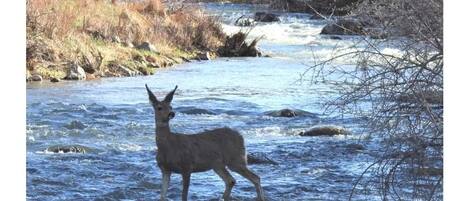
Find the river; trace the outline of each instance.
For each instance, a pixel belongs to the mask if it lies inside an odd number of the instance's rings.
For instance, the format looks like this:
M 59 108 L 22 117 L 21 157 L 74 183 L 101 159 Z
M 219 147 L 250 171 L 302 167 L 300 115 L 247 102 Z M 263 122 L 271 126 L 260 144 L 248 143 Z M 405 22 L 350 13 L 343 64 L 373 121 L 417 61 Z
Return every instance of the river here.
M 301 75 L 308 67 L 314 51 L 316 55 L 327 55 L 338 45 L 353 43 L 353 39 L 335 40 L 318 34 L 326 23 L 322 20 L 310 20 L 307 14 L 281 13 L 281 22 L 260 24 L 251 31 L 250 38 L 266 35 L 259 45 L 263 53 L 271 57 L 249 58 L 220 58 L 210 61 L 194 61 L 158 71 L 155 75 L 142 77 L 108 78 L 91 81 L 48 83 L 27 83 L 27 200 L 156 200 L 159 196 L 161 175 L 155 160 L 156 153 L 153 110 L 149 104 L 144 85 L 148 84 L 160 99 L 178 84 L 178 90 L 172 103 L 177 116 L 171 121 L 172 131 L 191 134 L 209 129 L 226 126 L 239 130 L 245 138 L 248 152 L 266 156 L 279 164 L 254 164 L 249 167 L 260 176 L 268 200 L 347 200 L 353 185 L 362 172 L 373 160 L 369 153 L 372 147 L 366 145 L 361 149 L 356 149 L 356 144 L 363 142 L 359 119 L 326 112 L 322 105 L 325 97 L 334 97 L 334 91 L 328 86 L 305 81 Z M 212 171 L 192 175 L 189 200 L 220 200 L 225 183 Z M 235 19 L 243 14 L 249 14 L 266 8 L 255 6 L 227 4 L 204 4 L 208 12 L 222 17 L 224 30 L 230 34 L 240 29 L 232 24 Z M 319 124 L 333 124 L 342 126 L 352 131 L 352 135 L 328 137 L 300 137 L 298 133 Z M 255 200 L 255 191 L 253 185 L 235 173 L 236 183 L 232 195 L 235 200 Z M 88 147 L 87 153 L 51 153 L 44 150 L 53 145 L 79 145 Z M 169 200 L 180 200 L 182 186 L 180 175 L 173 174 L 168 196 Z M 266 112 L 285 108 L 304 110 L 304 115 L 291 118 L 268 116 Z M 358 192 L 354 200 L 370 200 L 379 199 L 372 192 Z

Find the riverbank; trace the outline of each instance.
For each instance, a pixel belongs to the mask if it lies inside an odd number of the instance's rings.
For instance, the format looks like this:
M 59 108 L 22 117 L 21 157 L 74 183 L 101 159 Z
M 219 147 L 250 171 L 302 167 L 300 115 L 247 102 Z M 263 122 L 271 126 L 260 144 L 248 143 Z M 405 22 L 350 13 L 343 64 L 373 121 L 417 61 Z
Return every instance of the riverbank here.
M 167 67 L 197 58 L 200 53 L 212 52 L 224 44 L 225 36 L 218 21 L 210 17 L 197 8 L 188 8 L 172 6 L 168 7 L 164 5 L 158 0 L 133 2 L 101 1 L 45 0 L 41 1 L 27 1 L 27 73 L 26 77 L 27 81 L 37 81 L 44 80 L 59 81 L 63 79 L 76 80 L 139 75 L 150 75 L 156 73 L 158 69 Z

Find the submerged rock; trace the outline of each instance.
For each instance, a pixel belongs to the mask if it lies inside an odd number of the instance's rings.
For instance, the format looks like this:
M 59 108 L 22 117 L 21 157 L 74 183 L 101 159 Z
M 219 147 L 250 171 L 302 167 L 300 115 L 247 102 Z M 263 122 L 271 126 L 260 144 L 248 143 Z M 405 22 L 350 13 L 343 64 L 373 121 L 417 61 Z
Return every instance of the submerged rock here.
M 57 146 L 53 146 L 49 147 L 45 150 L 46 152 L 59 153 L 85 153 L 89 152 L 90 149 L 87 147 L 79 145 L 55 145 Z
M 81 130 L 86 128 L 87 126 L 81 122 L 77 120 L 74 120 L 69 123 L 70 124 L 65 125 L 66 128 L 71 129 L 77 129 Z
M 351 144 L 347 144 L 345 147 L 350 150 L 356 151 L 360 151 L 365 150 L 365 147 L 364 146 L 360 144 L 353 143 Z
M 293 110 L 289 109 L 281 109 L 283 110 L 275 111 L 272 113 L 271 114 L 272 116 L 285 117 L 294 117 L 299 115 Z
M 256 21 L 263 22 L 275 22 L 280 21 L 280 20 L 277 14 L 262 12 L 256 12 L 254 16 L 254 20 Z
M 82 80 L 86 79 L 86 73 L 82 67 L 80 66 L 75 62 L 71 62 L 68 67 L 68 69 L 66 77 L 63 79 L 70 80 Z
M 300 110 L 298 110 L 286 108 L 284 109 L 271 111 L 265 112 L 266 115 L 276 117 L 288 117 L 305 116 L 313 116 L 315 115 L 306 111 Z
M 299 133 L 300 136 L 329 136 L 342 135 L 346 135 L 350 133 L 349 131 L 342 127 L 333 125 L 324 125 L 320 126 L 316 126 L 307 131 Z
M 192 107 L 179 107 L 181 108 L 177 108 L 178 111 L 185 114 L 195 115 L 196 114 L 203 114 L 213 115 L 217 114 L 209 110 L 203 109 Z
M 261 153 L 248 153 L 247 158 L 248 164 L 267 164 L 278 165 L 278 163 L 271 159 L 266 156 L 268 155 Z

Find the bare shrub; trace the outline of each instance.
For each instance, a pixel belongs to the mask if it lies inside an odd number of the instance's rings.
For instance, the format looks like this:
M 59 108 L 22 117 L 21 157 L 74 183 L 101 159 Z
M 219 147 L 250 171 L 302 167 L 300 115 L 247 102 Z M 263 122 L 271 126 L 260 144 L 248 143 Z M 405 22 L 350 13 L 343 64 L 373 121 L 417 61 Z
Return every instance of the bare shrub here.
M 360 36 L 357 42 L 352 45 L 336 49 L 329 58 L 322 58 L 315 55 L 315 61 L 305 73 L 315 82 L 326 83 L 338 91 L 338 95 L 325 103 L 329 110 L 365 118 L 364 131 L 371 136 L 379 136 L 379 150 L 376 150 L 376 160 L 366 169 L 353 187 L 350 197 L 352 199 L 355 192 L 360 191 L 363 195 L 370 191 L 378 192 L 383 200 L 406 200 L 410 199 L 429 200 L 442 200 L 443 134 L 443 77 L 442 0 L 418 0 L 414 1 L 398 0 L 364 0 L 353 14 L 366 17 L 385 31 L 388 38 L 384 40 L 375 40 L 365 36 Z

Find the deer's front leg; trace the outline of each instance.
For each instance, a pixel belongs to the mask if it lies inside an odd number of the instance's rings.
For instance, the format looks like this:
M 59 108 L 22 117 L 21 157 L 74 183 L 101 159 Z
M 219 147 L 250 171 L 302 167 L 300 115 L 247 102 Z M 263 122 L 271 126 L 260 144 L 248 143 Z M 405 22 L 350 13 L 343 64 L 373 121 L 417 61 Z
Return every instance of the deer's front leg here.
M 161 170 L 162 172 L 162 185 L 160 197 L 160 201 L 165 201 L 166 195 L 169 185 L 170 180 L 171 172 L 166 170 Z
M 190 179 L 191 173 L 184 173 L 182 174 L 183 180 L 183 188 L 182 197 L 182 201 L 187 201 L 189 187 L 190 183 Z

